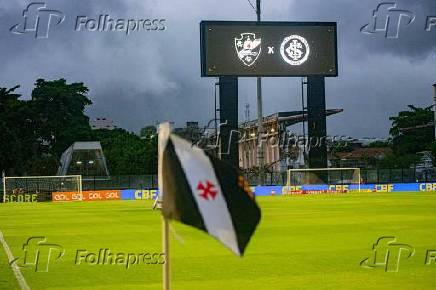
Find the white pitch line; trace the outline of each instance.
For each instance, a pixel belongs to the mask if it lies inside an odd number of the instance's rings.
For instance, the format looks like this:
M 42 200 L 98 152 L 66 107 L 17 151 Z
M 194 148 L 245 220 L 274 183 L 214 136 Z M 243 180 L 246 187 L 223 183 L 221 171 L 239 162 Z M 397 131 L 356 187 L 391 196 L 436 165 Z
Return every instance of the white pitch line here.
M 30 290 L 30 288 L 27 283 L 19 268 L 16 264 L 17 263 L 12 263 L 11 267 L 18 282 L 22 290 Z M 0 242 L 3 246 L 8 258 L 8 262 L 11 263 L 15 259 L 9 247 L 4 238 L 2 231 L 0 229 Z

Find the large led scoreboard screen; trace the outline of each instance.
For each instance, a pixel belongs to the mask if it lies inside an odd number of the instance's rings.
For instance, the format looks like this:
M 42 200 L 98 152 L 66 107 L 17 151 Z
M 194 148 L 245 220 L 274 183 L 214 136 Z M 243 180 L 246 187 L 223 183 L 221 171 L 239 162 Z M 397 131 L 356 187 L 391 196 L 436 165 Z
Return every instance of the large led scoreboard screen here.
M 337 27 L 335 22 L 265 22 L 219 21 L 202 21 L 200 25 L 201 43 L 201 62 L 202 76 L 310 76 L 314 75 L 334 77 L 338 75 L 337 62 Z

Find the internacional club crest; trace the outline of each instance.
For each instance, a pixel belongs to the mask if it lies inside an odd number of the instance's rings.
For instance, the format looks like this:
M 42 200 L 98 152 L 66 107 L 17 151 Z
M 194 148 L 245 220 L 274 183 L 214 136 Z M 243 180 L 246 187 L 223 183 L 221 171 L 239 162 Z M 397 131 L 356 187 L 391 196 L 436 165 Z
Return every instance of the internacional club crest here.
M 241 33 L 240 37 L 235 39 L 235 46 L 238 57 L 242 61 L 244 65 L 249 66 L 253 65 L 259 56 L 261 52 L 261 38 L 256 39 L 255 33 Z
M 291 65 L 296 66 L 300 65 L 307 61 L 310 53 L 310 48 L 308 43 L 306 39 L 298 35 L 292 35 L 285 38 L 281 44 L 280 48 L 280 52 L 282 57 L 284 61 Z

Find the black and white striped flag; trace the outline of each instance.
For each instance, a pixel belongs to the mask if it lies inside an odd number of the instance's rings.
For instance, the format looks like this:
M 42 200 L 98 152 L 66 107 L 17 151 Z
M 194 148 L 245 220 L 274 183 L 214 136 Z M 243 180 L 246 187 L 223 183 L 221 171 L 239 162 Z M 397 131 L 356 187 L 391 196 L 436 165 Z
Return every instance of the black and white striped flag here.
M 260 220 L 260 210 L 253 198 L 249 185 L 236 168 L 212 156 L 207 155 L 204 151 L 172 133 L 168 139 L 162 153 L 162 168 L 163 196 L 162 213 L 166 219 L 173 219 L 192 226 L 204 231 L 217 239 L 236 254 L 242 256 L 246 247 Z

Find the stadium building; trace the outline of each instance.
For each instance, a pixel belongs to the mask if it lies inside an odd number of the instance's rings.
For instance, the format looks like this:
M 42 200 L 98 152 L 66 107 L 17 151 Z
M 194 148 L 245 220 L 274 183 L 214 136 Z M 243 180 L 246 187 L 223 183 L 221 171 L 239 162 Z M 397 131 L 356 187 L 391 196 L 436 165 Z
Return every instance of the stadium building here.
M 289 168 L 296 168 L 305 167 L 306 155 L 304 143 L 305 136 L 300 136 L 289 127 L 302 122 L 307 122 L 308 116 L 307 112 L 299 111 L 291 111 L 289 112 L 278 112 L 263 118 L 263 124 L 264 130 L 267 135 L 264 142 L 264 160 L 267 171 L 272 172 L 281 172 L 285 171 Z M 257 138 L 258 131 L 257 120 L 252 120 L 241 124 L 240 128 L 240 132 L 242 136 L 239 141 L 239 164 L 240 168 L 247 171 L 257 168 L 257 157 L 258 153 Z M 325 112 L 327 117 L 342 112 L 344 109 L 330 109 Z
M 61 164 L 58 170 L 58 176 L 71 175 L 81 175 L 85 177 L 90 176 L 96 176 L 105 177 L 109 176 L 109 172 L 104 154 L 100 142 L 75 142 L 65 150 L 61 157 Z

